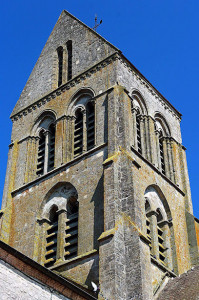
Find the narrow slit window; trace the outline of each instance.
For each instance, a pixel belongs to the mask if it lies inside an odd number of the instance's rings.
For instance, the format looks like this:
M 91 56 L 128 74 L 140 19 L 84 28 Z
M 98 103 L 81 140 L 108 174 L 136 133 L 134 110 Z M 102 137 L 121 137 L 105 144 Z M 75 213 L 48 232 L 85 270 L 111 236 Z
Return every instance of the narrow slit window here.
M 57 50 L 58 54 L 58 85 L 59 87 L 62 83 L 63 77 L 63 48 L 61 47 Z
M 82 110 L 78 110 L 77 109 L 76 114 L 74 133 L 74 156 L 78 156 L 78 155 L 82 154 L 83 150 L 83 115 L 81 111 Z
M 50 215 L 50 219 L 51 223 L 47 230 L 46 239 L 46 246 L 45 261 L 44 266 L 48 268 L 52 266 L 53 266 L 56 261 L 57 251 L 57 244 L 58 226 L 58 215 L 57 210 L 58 210 L 57 206 L 54 206 L 51 210 Z
M 37 165 L 37 169 L 36 174 L 38 175 L 42 175 L 44 173 L 44 169 L 45 153 L 45 136 L 43 131 L 41 131 L 40 135 L 38 151 Z
M 68 260 L 73 258 L 77 256 L 78 252 L 78 203 L 76 199 L 77 198 L 71 198 L 68 204 L 67 213 L 66 227 L 65 232 L 65 241 L 64 256 L 65 260 Z
M 72 77 L 72 41 L 68 41 L 67 44 L 68 61 L 68 69 L 67 78 L 69 81 Z
M 94 106 L 90 101 L 87 105 L 87 137 L 87 150 L 88 150 L 92 149 L 95 145 L 95 115 Z

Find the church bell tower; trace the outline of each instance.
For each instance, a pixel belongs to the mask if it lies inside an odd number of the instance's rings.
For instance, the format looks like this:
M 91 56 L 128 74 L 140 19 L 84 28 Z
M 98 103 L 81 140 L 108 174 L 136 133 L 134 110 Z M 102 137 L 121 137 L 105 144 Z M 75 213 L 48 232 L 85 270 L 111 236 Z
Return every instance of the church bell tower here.
M 9 147 L 8 161 L 2 206 L 0 213 L 0 239 L 47 268 L 90 289 L 93 282 L 99 286 L 98 298 L 112 300 L 142 299 L 147 300 L 157 297 L 159 291 L 171 278 L 183 273 L 199 263 L 199 257 L 186 160 L 185 148 L 182 144 L 180 127 L 181 115 L 129 61 L 123 56 L 122 52 L 68 12 L 63 10 L 34 68 L 11 115 L 13 124 L 12 141 Z

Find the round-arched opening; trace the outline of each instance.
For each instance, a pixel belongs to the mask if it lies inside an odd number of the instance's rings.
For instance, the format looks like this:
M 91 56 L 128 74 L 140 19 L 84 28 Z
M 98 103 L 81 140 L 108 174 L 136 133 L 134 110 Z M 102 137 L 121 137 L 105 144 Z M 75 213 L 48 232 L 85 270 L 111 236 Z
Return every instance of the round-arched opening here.
M 54 223 L 58 221 L 58 216 L 57 211 L 58 213 L 58 207 L 55 205 L 54 204 L 50 210 L 49 215 L 49 219 L 51 223 Z

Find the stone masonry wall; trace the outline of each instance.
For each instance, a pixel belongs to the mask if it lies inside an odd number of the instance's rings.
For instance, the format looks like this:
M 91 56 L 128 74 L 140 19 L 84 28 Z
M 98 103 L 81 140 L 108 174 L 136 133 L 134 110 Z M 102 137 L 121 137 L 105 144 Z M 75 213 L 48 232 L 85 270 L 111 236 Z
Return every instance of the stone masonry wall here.
M 80 22 L 65 11 L 63 11 L 54 28 L 37 62 L 15 107 L 13 114 L 14 114 L 49 92 L 57 87 L 57 69 L 58 65 L 57 60 L 57 48 L 66 45 L 67 40 L 72 40 L 72 73 L 74 77 L 87 69 L 96 63 L 113 53 L 116 49 L 92 31 L 87 28 Z M 62 82 L 66 82 L 65 78 Z
M 175 114 L 164 101 L 165 100 L 161 101 L 161 97 L 157 95 L 157 94 L 146 82 L 145 86 L 140 79 L 141 77 L 137 72 L 133 73 L 133 68 L 126 65 L 125 60 L 119 60 L 118 63 L 118 80 L 119 84 L 125 87 L 130 94 L 134 91 L 139 91 L 143 98 L 145 102 L 147 109 L 149 115 L 154 118 L 155 113 L 159 112 L 163 115 L 167 122 L 169 126 L 171 132 L 171 136 L 175 139 L 180 143 L 182 142 L 181 135 L 180 125 L 180 121 L 176 118 Z
M 56 300 L 60 299 L 65 300 L 70 300 L 67 297 L 62 295 L 50 288 L 27 276 L 22 273 L 1 260 L 0 261 L 0 281 L 1 299 L 4 300 L 10 299 L 21 300 L 33 299 L 34 300 Z

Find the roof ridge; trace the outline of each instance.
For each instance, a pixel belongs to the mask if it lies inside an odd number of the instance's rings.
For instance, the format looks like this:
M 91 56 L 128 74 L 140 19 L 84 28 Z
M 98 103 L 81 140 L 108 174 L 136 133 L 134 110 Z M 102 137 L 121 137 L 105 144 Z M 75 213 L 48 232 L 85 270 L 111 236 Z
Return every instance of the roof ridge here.
M 121 54 L 122 52 L 122 51 L 111 43 L 98 33 L 90 27 L 80 20 L 73 15 L 71 13 L 64 9 L 61 14 L 60 16 L 61 16 L 63 12 L 64 12 L 71 17 L 77 21 L 88 29 L 93 33 L 102 39 L 108 44 L 115 49 L 115 50 L 120 52 Z

